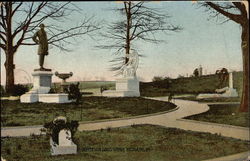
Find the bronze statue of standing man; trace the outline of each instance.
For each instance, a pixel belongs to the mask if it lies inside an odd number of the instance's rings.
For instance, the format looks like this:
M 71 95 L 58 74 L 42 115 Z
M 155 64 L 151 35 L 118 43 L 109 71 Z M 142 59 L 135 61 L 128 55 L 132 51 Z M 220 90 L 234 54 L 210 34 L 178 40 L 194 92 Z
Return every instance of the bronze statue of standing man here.
M 35 43 L 39 45 L 38 49 L 39 61 L 40 69 L 35 69 L 35 71 L 51 71 L 51 69 L 47 69 L 43 67 L 44 63 L 44 59 L 48 54 L 48 44 L 47 35 L 44 29 L 45 27 L 44 23 L 39 25 L 40 29 L 41 30 L 39 30 L 34 34 L 33 38 L 32 38 Z

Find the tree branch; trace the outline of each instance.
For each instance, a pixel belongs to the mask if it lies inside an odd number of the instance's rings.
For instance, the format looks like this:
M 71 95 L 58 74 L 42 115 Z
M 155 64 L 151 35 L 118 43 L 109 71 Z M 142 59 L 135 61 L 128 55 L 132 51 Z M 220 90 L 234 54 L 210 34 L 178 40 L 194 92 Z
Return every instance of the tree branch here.
M 4 28 L 5 32 L 7 28 L 6 25 L 6 14 L 4 17 L 4 9 L 3 5 L 0 5 L 1 7 L 1 15 L 0 15 L 2 22 L 0 22 L 1 26 Z M 5 3 L 6 3 L 6 2 L 5 1 Z
M 5 45 L 1 43 L 0 44 L 0 48 L 2 48 L 5 52 L 6 48 L 6 45 Z
M 232 2 L 240 11 L 242 16 L 241 17 L 241 18 L 243 22 L 248 21 L 244 18 L 247 18 L 247 11 L 245 5 L 241 2 Z
M 13 16 L 18 9 L 19 8 L 22 6 L 23 2 L 20 2 L 12 12 L 11 16 Z
M 1 41 L 2 39 L 5 44 L 7 43 L 6 39 L 3 37 L 2 30 L 0 35 Z
M 235 21 L 235 22 L 240 24 L 241 22 L 241 16 L 236 14 L 234 14 L 227 12 L 224 10 L 219 7 L 221 6 L 214 4 L 216 3 L 210 2 L 205 2 L 206 4 L 212 8 L 226 17 L 234 21 Z
M 22 28 L 21 26 L 22 32 L 22 34 L 20 38 L 17 42 L 15 46 L 14 47 L 14 51 L 18 50 L 17 49 L 21 44 L 24 38 L 26 33 L 27 33 L 27 30 L 32 20 L 39 12 L 47 3 L 48 2 L 43 2 L 45 3 L 41 3 L 37 8 L 32 16 L 30 16 L 30 17 L 26 23 Z M 13 33 L 13 37 L 17 35 L 17 33 Z

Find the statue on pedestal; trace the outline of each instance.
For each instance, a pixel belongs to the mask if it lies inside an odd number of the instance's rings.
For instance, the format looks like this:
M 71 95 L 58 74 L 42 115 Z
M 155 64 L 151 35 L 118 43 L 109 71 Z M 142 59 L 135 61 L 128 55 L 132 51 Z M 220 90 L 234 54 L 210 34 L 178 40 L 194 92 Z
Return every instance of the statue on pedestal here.
M 40 30 L 37 31 L 32 38 L 35 43 L 39 45 L 38 49 L 39 61 L 40 68 L 38 69 L 33 70 L 35 71 L 51 71 L 51 69 L 47 69 L 43 67 L 44 63 L 44 59 L 48 54 L 48 43 L 46 31 L 44 30 L 45 26 L 44 24 L 40 24 L 40 26 L 39 24 Z
M 137 52 L 135 51 L 132 52 L 127 56 L 128 60 L 128 62 L 122 66 L 119 70 L 117 74 L 122 74 L 124 78 L 125 77 L 135 77 L 136 75 L 136 71 L 138 67 L 139 61 L 139 56 Z

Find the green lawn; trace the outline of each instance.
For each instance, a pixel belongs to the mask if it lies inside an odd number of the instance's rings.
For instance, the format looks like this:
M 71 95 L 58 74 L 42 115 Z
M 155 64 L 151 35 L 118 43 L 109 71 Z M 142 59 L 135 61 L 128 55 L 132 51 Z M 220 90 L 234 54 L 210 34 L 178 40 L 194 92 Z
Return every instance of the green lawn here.
M 224 124 L 239 126 L 245 127 L 249 127 L 249 113 L 245 112 L 238 112 L 239 106 L 240 105 L 228 104 L 229 105 L 223 104 L 219 104 L 215 105 L 209 105 L 210 109 L 210 110 L 204 113 L 187 117 L 185 118 L 188 119 L 200 121 L 210 122 Z
M 154 113 L 158 112 L 167 111 L 176 107 L 174 104 L 166 102 L 147 99 L 142 98 L 138 97 L 130 98 L 118 98 L 96 97 L 83 97 L 81 105 L 75 105 L 74 103 L 66 104 L 60 104 L 38 103 L 20 103 L 20 101 L 1 101 L 1 122 L 2 126 L 12 126 L 35 125 L 39 125 L 43 124 L 52 120 L 56 117 L 61 115 L 66 116 L 71 120 L 86 121 L 99 120 L 115 118 L 121 118 L 141 115 Z
M 168 79 L 159 81 L 151 82 L 141 82 L 140 85 L 140 91 L 142 96 L 152 97 L 157 96 L 168 96 L 170 92 L 176 94 L 174 95 L 181 94 L 189 94 L 210 93 L 214 93 L 216 89 L 228 86 L 228 81 L 226 81 L 221 85 L 220 86 L 220 81 L 218 75 L 212 74 L 210 75 L 204 75 L 200 77 L 187 77 L 172 79 Z M 243 72 L 233 72 L 234 85 L 234 89 L 235 87 L 240 95 L 242 92 L 242 81 L 243 83 L 242 76 Z
M 126 128 L 121 128 L 93 131 L 77 132 L 75 136 L 75 142 L 78 146 L 78 152 L 76 155 L 50 156 L 50 150 L 49 139 L 45 136 L 36 136 L 24 138 L 1 138 L 1 156 L 10 161 L 62 161 L 119 161 L 188 161 L 197 161 L 234 154 L 242 152 L 248 151 L 249 147 L 249 143 L 245 141 L 224 137 L 207 133 L 202 133 L 187 131 L 171 128 L 164 128 L 159 126 L 147 125 L 136 125 Z

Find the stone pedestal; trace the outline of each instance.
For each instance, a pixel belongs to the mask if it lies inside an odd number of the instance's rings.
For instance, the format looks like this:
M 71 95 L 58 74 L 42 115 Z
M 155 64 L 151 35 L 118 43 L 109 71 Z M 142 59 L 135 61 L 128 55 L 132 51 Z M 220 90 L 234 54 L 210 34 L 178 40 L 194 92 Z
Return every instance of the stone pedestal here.
M 52 75 L 54 74 L 50 71 L 34 71 L 36 72 L 32 73 L 33 79 L 33 88 L 28 92 L 20 97 L 21 102 L 24 103 L 31 103 L 38 102 L 39 100 L 39 94 L 45 94 L 49 92 L 51 87 L 52 79 Z
M 102 96 L 113 97 L 139 97 L 140 95 L 139 86 L 139 82 L 136 77 L 125 77 L 127 78 L 122 78 L 117 80 L 116 83 L 116 90 L 108 90 L 103 92 L 102 95 Z
M 52 79 L 52 77 L 53 73 L 49 71 L 34 71 L 36 72 L 32 73 L 33 79 L 33 87 L 31 91 L 30 92 L 38 93 L 41 94 L 45 94 L 49 92 L 51 87 Z

